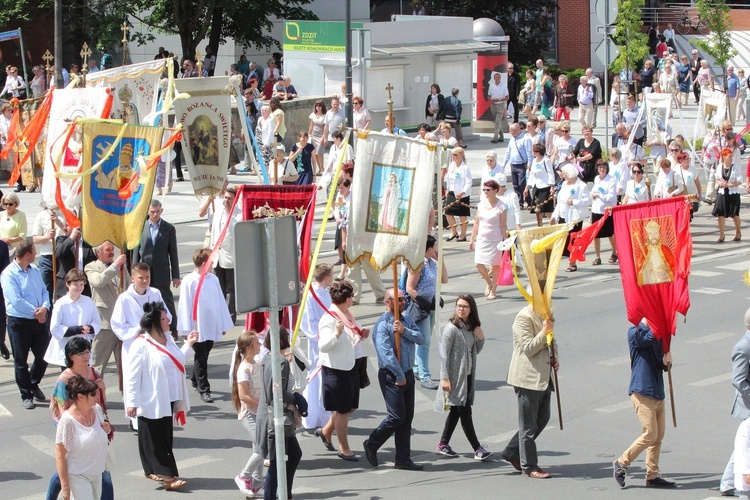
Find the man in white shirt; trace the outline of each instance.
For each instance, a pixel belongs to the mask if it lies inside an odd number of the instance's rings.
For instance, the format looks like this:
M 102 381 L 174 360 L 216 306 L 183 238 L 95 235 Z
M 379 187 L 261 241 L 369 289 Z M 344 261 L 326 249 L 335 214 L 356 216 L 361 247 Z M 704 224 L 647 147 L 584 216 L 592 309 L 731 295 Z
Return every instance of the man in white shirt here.
M 589 126 L 593 126 L 594 104 L 594 91 L 589 84 L 586 76 L 582 76 L 580 80 L 580 84 L 577 91 L 577 96 L 579 107 L 579 121 L 582 127 Z
M 491 103 L 491 108 L 494 118 L 495 127 L 494 128 L 494 135 L 491 141 L 493 143 L 504 142 L 503 129 L 508 127 L 506 116 L 507 108 L 507 103 L 509 99 L 509 93 L 506 85 L 501 80 L 501 74 L 497 72 L 493 72 L 493 81 L 489 83 L 488 94 L 488 98 Z
M 210 248 L 214 248 L 225 226 L 230 225 L 227 229 L 216 259 L 213 263 L 215 273 L 219 281 L 221 289 L 228 306 L 233 324 L 236 323 L 234 256 L 233 228 L 235 224 L 242 221 L 242 214 L 240 202 L 236 205 L 233 212 L 229 213 L 237 193 L 236 188 L 230 187 L 225 192 L 222 199 L 222 210 L 214 215 L 212 223 Z
M 344 111 L 340 106 L 340 99 L 335 96 L 331 100 L 331 108 L 327 111 L 324 119 L 323 142 L 324 145 L 328 145 L 329 142 L 333 142 L 333 139 L 331 135 L 333 131 L 342 129 L 345 125 L 345 119 L 346 119 Z
M 595 129 L 597 122 L 597 113 L 599 104 L 603 103 L 604 96 L 600 79 L 594 74 L 592 68 L 587 68 L 586 73 L 587 80 L 589 85 L 594 92 L 593 109 L 593 114 L 592 125 Z
M 45 209 L 38 213 L 34 220 L 33 239 L 33 243 L 35 244 L 39 258 L 39 267 L 43 281 L 48 292 L 51 302 L 53 299 L 53 272 L 52 261 L 53 257 L 52 244 L 56 237 L 57 221 L 57 211 L 50 209 Z

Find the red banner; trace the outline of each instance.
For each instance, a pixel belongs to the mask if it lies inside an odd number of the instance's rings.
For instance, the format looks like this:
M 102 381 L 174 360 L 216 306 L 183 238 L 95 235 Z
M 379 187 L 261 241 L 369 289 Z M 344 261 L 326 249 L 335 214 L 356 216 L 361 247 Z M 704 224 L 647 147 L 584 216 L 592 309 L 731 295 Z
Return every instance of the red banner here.
M 570 254 L 570 262 L 574 264 L 579 261 L 585 261 L 585 254 L 586 250 L 596 237 L 604 223 L 610 216 L 610 210 L 605 210 L 604 215 L 595 223 L 586 228 L 571 234 L 570 242 L 568 246 L 568 250 Z
M 690 307 L 688 280 L 692 250 L 692 237 L 690 231 L 690 203 L 684 196 L 613 207 L 613 211 L 616 245 L 620 263 L 620 270 L 629 322 L 636 326 L 645 316 L 654 335 L 663 341 L 664 352 L 669 352 L 671 337 L 676 331 L 676 312 L 685 315 Z

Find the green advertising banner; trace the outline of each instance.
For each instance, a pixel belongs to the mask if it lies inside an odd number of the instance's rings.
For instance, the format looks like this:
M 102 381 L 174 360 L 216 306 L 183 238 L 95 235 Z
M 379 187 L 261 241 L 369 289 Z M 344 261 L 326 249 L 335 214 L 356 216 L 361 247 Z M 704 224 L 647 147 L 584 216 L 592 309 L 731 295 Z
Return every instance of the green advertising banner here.
M 283 51 L 313 52 L 345 52 L 346 36 L 345 23 L 341 22 L 311 21 L 286 21 L 284 27 Z M 352 28 L 363 28 L 363 23 L 352 23 Z

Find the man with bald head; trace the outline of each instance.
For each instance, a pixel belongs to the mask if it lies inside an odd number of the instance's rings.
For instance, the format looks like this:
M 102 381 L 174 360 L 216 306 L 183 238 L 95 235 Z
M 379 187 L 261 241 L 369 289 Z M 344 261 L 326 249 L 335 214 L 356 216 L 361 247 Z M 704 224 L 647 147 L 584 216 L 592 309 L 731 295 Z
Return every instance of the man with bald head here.
M 84 270 L 91 288 L 91 297 L 97 307 L 101 321 L 101 329 L 92 343 L 92 352 L 93 366 L 103 375 L 111 356 L 114 351 L 118 374 L 121 374 L 121 363 L 120 350 L 121 342 L 111 329 L 110 320 L 120 289 L 125 290 L 129 285 L 130 281 L 126 263 L 126 256 L 123 252 L 115 259 L 115 247 L 110 241 L 106 241 L 94 249 L 97 260 L 86 265 Z
M 406 470 L 422 470 L 423 466 L 413 462 L 410 456 L 411 425 L 414 413 L 415 381 L 413 370 L 415 355 L 415 346 L 425 343 L 425 337 L 412 319 L 407 315 L 403 315 L 406 300 L 400 290 L 388 289 L 385 294 L 386 311 L 375 324 L 372 335 L 378 358 L 378 381 L 385 400 L 387 415 L 378 428 L 374 430 L 363 444 L 367 460 L 374 467 L 378 465 L 377 451 L 394 433 L 396 451 L 395 468 Z M 396 306 L 400 312 L 398 321 L 395 318 L 394 313 Z

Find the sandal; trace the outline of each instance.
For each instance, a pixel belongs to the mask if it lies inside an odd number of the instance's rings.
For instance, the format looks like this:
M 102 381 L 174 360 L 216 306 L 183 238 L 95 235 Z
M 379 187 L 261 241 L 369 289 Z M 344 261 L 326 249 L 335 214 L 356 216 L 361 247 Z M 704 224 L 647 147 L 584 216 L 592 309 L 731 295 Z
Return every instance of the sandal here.
M 602 264 L 601 259 L 596 257 L 592 264 L 594 266 L 598 266 Z
M 448 237 L 446 241 L 451 241 L 457 238 L 458 238 L 458 234 L 453 234 L 455 235 L 451 235 L 449 238 Z
M 153 474 L 149 474 L 145 476 L 147 477 L 147 478 L 157 482 L 161 482 L 163 481 L 163 477 L 159 475 Z
M 178 478 L 174 478 L 170 480 L 164 480 L 163 482 L 165 490 L 173 491 L 181 488 L 186 485 L 186 481 Z
M 609 260 L 607 261 L 610 263 L 615 263 L 618 261 L 618 257 L 617 254 L 612 254 Z
M 487 300 L 494 300 L 496 299 L 496 295 L 495 292 L 490 292 L 487 296 Z
M 577 270 L 577 265 L 575 264 L 570 264 L 568 268 L 567 267 L 566 272 L 576 272 Z

